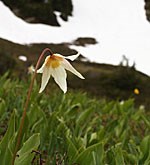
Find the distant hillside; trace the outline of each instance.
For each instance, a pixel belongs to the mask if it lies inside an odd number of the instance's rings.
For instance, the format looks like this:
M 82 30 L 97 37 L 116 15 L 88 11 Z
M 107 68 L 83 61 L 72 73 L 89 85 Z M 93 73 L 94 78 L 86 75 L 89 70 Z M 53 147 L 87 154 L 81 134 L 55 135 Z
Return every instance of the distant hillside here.
M 130 98 L 134 98 L 137 106 L 143 104 L 149 108 L 150 108 L 150 77 L 142 73 L 137 71 L 134 67 L 122 66 L 116 66 L 104 64 L 100 64 L 87 62 L 83 62 L 80 60 L 84 59 L 81 55 L 80 59 L 76 60 L 73 64 L 84 76 L 86 80 L 80 80 L 75 76 L 69 73 L 68 80 L 68 84 L 69 88 L 74 89 L 79 89 L 86 92 L 95 97 L 106 98 L 104 99 L 113 100 L 113 99 L 124 100 Z M 47 47 L 51 48 L 53 52 L 57 52 L 66 55 L 74 54 L 77 52 L 68 47 L 69 43 L 51 44 L 43 44 L 21 45 L 17 44 L 1 39 L 0 40 L 0 73 L 1 75 L 7 71 L 10 70 L 10 75 L 13 79 L 17 77 L 18 78 L 25 79 L 30 76 L 27 74 L 29 65 L 35 65 L 39 56 L 43 49 Z M 18 59 L 19 55 L 23 55 L 27 57 L 27 61 L 25 62 Z M 135 88 L 139 89 L 140 93 L 135 95 L 133 91 Z M 86 42 L 86 39 L 82 40 L 81 44 L 84 44 L 83 41 Z M 89 39 L 88 40 L 89 43 Z

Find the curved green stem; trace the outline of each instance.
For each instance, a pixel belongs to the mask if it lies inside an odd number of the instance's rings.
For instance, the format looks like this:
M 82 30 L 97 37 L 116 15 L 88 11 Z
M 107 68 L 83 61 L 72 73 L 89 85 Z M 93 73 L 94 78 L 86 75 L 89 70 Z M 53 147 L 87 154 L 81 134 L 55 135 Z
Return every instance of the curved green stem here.
M 48 51 L 49 51 L 51 56 L 53 53 L 49 48 L 45 48 L 42 52 L 37 62 L 35 69 L 35 71 L 32 78 L 28 91 L 25 104 L 24 107 L 21 121 L 17 137 L 17 143 L 13 154 L 12 165 L 14 165 L 15 160 L 16 156 L 17 153 L 19 148 L 22 135 L 22 130 L 23 128 L 26 115 L 26 113 L 30 99 L 33 86 L 37 71 L 41 61 L 45 53 Z

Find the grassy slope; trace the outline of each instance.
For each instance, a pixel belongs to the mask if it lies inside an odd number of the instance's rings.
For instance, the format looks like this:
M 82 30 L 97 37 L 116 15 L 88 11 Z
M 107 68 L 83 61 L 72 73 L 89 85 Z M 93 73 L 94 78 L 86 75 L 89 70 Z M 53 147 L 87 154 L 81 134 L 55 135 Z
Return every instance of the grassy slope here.
M 69 88 L 76 89 L 80 89 L 87 92 L 92 95 L 108 99 L 108 100 L 117 99 L 122 100 L 130 98 L 135 98 L 136 105 L 143 104 L 149 108 L 150 104 L 149 97 L 150 99 L 150 77 L 139 72 L 132 68 L 120 66 L 116 66 L 104 64 L 99 64 L 86 62 L 82 62 L 78 60 L 72 63 L 86 78 L 84 81 L 79 79 L 75 76 L 69 73 L 68 80 L 68 84 Z M 0 40 L 0 64 L 1 74 L 10 69 L 12 77 L 18 76 L 21 78 L 27 78 L 27 69 L 31 64 L 35 65 L 39 55 L 43 49 L 47 47 L 51 48 L 53 52 L 58 52 L 65 55 L 74 54 L 77 52 L 68 48 L 68 43 L 54 44 L 44 44 L 22 45 L 17 44 L 1 39 Z M 23 62 L 17 59 L 19 55 L 24 55 L 28 58 L 28 62 Z M 140 95 L 135 95 L 133 92 L 134 88 L 138 88 L 140 91 Z
M 70 91 L 64 95 L 61 91 L 51 87 L 48 91 L 41 94 L 38 94 L 38 84 L 35 82 L 25 122 L 25 126 L 23 130 L 25 132 L 22 144 L 27 145 L 27 143 L 24 143 L 29 137 L 34 136 L 37 132 L 40 136 L 40 145 L 37 150 L 41 153 L 42 160 L 47 162 L 46 164 L 56 165 L 56 156 L 59 163 L 62 159 L 64 163 L 69 165 L 78 164 L 82 165 L 89 164 L 109 164 L 113 165 L 118 164 L 118 165 L 125 164 L 149 164 L 149 140 L 150 122 L 148 117 L 149 113 L 143 109 L 135 108 L 134 105 L 133 100 L 129 100 L 121 104 L 117 101 L 107 102 L 104 100 L 100 100 L 94 99 L 81 92 L 74 91 Z M 5 75 L 0 77 L 0 132 L 1 140 L 6 130 L 9 121 L 14 124 L 9 124 L 9 133 L 5 139 L 5 141 L 0 141 L 0 151 L 1 149 L 0 158 L 1 162 L 5 161 L 10 165 L 11 155 L 8 158 L 9 149 L 13 154 L 14 140 L 18 127 L 18 123 L 21 116 L 27 90 L 29 85 L 29 81 L 24 81 L 12 80 Z M 33 142 L 27 146 L 25 155 L 20 153 L 16 159 L 24 162 L 24 165 L 28 165 L 30 163 L 25 163 L 29 158 L 31 163 L 30 156 L 33 156 L 32 149 L 32 144 L 36 143 L 35 137 Z M 39 160 L 39 156 L 37 155 L 33 162 L 32 164 L 36 164 L 37 160 Z M 14 111 L 13 116 L 10 120 L 10 114 Z

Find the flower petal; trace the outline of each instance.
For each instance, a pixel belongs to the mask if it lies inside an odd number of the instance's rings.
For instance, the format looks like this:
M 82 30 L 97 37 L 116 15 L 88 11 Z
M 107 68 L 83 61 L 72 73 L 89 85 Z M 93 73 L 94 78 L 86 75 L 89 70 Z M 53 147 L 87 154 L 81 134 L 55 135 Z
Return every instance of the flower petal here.
M 60 54 L 56 53 L 52 55 L 60 57 L 65 58 L 63 57 L 66 57 Z
M 44 67 L 43 70 L 42 78 L 41 87 L 39 93 L 41 93 L 45 88 L 47 84 L 49 79 L 50 79 L 51 71 L 52 70 L 48 67 Z
M 60 57 L 71 60 L 72 61 L 74 61 L 80 54 L 81 53 L 74 54 L 76 55 L 64 56 L 60 54 L 56 53 L 53 55 Z
M 37 73 L 43 73 L 44 66 L 43 66 L 37 70 Z M 34 70 L 35 72 L 35 69 Z
M 62 66 L 67 70 L 71 72 L 77 76 L 82 79 L 86 79 L 72 66 L 65 58 L 61 63 Z
M 52 76 L 53 76 L 55 81 L 63 91 L 65 94 L 67 91 L 67 84 L 66 80 L 67 76 L 65 69 L 61 66 L 58 67 L 53 69 L 52 72 Z
M 65 56 L 67 57 L 63 56 L 65 59 L 69 59 L 69 60 L 73 61 L 81 54 L 79 53 L 75 54 L 77 55 Z
M 45 60 L 42 66 L 40 66 L 42 67 L 38 69 L 37 72 L 38 73 L 43 73 L 43 70 L 46 64 L 47 60 L 49 57 L 48 55 L 45 59 Z

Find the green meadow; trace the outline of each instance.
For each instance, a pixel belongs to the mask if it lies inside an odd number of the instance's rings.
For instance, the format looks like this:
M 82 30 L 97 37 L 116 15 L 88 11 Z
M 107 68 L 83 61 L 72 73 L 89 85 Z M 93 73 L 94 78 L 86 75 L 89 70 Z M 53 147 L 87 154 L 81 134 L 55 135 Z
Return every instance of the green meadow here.
M 149 111 L 142 106 L 135 107 L 134 99 L 129 99 L 125 101 L 107 101 L 104 99 L 94 98 L 90 95 L 88 93 L 69 89 L 67 93 L 65 94 L 50 82 L 46 89 L 46 91 L 41 94 L 38 93 L 39 89 L 38 79 L 34 84 L 28 108 L 22 133 L 21 143 L 15 159 L 15 165 L 85 165 L 150 165 L 150 124 Z M 26 96 L 30 82 L 30 75 L 28 80 L 15 80 L 9 78 L 7 73 L 0 77 L 0 157 L 0 165 L 7 165 L 11 164 L 16 144 L 17 135 L 20 123 Z

